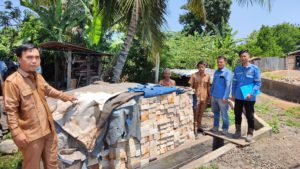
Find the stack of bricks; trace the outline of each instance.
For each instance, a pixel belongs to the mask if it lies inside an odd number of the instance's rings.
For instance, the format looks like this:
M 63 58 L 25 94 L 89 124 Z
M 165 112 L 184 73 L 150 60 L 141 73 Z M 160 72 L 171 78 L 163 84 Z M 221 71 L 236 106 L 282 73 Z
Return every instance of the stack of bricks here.
M 157 156 L 172 150 L 181 145 L 195 140 L 193 122 L 192 95 L 185 93 L 178 95 L 174 93 L 164 95 L 148 98 L 142 98 L 139 102 L 141 117 L 141 138 L 140 142 L 133 138 L 119 141 L 116 148 L 111 148 L 101 162 L 102 168 L 106 169 L 106 167 L 122 169 L 124 167 L 130 169 L 135 169 L 147 165 L 152 160 L 157 158 Z M 112 150 L 116 154 L 111 153 Z
M 145 165 L 150 162 L 148 160 L 155 159 L 159 155 L 163 154 L 174 149 L 179 146 L 189 141 L 195 140 L 194 130 L 193 125 L 193 121 L 192 96 L 186 93 L 180 95 L 176 95 L 176 93 L 168 94 L 150 98 L 144 98 L 140 100 L 141 122 L 141 136 L 142 138 L 140 143 L 141 145 L 141 166 Z
M 106 150 L 104 150 L 101 152 L 102 158 L 99 169 L 126 169 L 127 167 L 127 154 L 126 150 L 127 148 L 128 140 L 122 139 L 121 139 L 114 145 L 113 145 Z

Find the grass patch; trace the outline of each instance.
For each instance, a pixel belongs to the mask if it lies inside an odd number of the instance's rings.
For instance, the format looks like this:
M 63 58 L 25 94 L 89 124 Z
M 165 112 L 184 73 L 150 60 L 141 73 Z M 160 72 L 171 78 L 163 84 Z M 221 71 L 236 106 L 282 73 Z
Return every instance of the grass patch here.
M 281 79 L 284 77 L 280 75 L 275 75 L 270 72 L 266 72 L 268 73 L 264 73 L 263 76 L 270 78 L 273 80 L 276 80 Z
M 300 107 L 294 107 L 292 108 L 291 108 L 286 111 L 285 111 L 284 115 L 288 117 L 299 119 L 300 119 Z
M 276 134 L 280 132 L 279 125 L 280 125 L 279 118 L 277 116 L 273 116 L 272 120 L 269 120 L 268 123 L 272 128 L 272 132 Z
M 204 166 L 197 168 L 198 169 L 219 169 L 219 168 L 215 163 L 214 165 Z
M 257 109 L 260 114 L 270 114 L 272 110 L 271 109 L 270 104 L 271 106 L 271 102 L 268 102 L 264 104 L 257 104 L 255 105 L 255 109 Z
M 230 109 L 229 114 L 229 118 L 230 124 L 235 124 L 235 117 L 234 110 L 232 109 Z
M 22 158 L 22 154 L 18 151 L 19 152 L 13 155 L 4 155 L 3 157 L 0 153 L 0 169 L 13 169 L 20 168 L 19 163 L 21 162 Z
M 6 134 L 3 138 L 4 140 L 8 139 L 12 139 L 12 136 L 10 132 Z
M 295 127 L 297 128 L 300 128 L 300 123 L 292 120 L 290 119 L 289 119 L 284 123 L 288 126 Z
M 211 107 L 207 107 L 205 111 L 208 112 L 212 112 L 212 108 Z

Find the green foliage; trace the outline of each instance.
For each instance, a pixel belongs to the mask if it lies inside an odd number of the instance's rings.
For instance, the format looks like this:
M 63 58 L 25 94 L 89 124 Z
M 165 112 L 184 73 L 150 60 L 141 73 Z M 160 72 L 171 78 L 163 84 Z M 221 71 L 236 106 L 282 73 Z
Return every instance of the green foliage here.
M 12 139 L 12 136 L 10 132 L 6 134 L 3 138 L 4 140 L 8 139 Z
M 208 32 L 212 31 L 213 29 L 211 25 L 215 25 L 218 29 L 221 29 L 222 25 L 221 23 L 223 19 L 224 23 L 228 23 L 229 15 L 230 17 L 230 12 L 231 0 L 211 0 L 209 1 L 204 1 L 204 5 L 206 16 L 206 21 L 203 19 L 199 19 L 193 12 L 189 11 L 187 13 L 180 15 L 180 17 L 179 22 L 184 25 L 182 32 L 185 34 L 193 35 L 196 31 L 200 34 L 205 31 Z M 206 23 L 204 22 L 210 22 L 211 24 L 204 27 Z M 186 9 L 188 9 L 186 5 L 181 8 Z
M 0 11 L 0 26 L 3 27 L 8 27 L 17 25 L 21 22 L 22 14 L 21 10 L 17 7 L 14 7 L 11 1 L 6 0 L 5 2 L 4 0 L 4 10 Z
M 71 41 L 72 35 L 72 29 L 80 24 L 85 18 L 86 17 L 80 9 L 82 7 L 80 2 L 77 0 L 70 2 L 61 0 L 51 1 L 48 5 L 47 7 L 41 7 L 40 5 L 33 2 L 29 0 L 21 0 L 21 5 L 30 9 L 36 13 L 37 13 L 38 17 L 37 19 L 40 20 L 43 25 L 43 31 L 46 33 L 49 40 L 55 40 L 61 42 Z
M 256 43 L 262 50 L 262 55 L 267 56 L 282 56 L 283 54 L 282 48 L 276 43 L 276 38 L 274 37 L 274 33 L 272 29 L 270 27 L 266 26 L 262 26 L 259 32 L 257 39 L 257 43 Z
M 235 49 L 236 47 L 236 42 L 234 41 L 231 33 L 225 34 L 224 38 L 221 34 L 213 35 L 205 34 L 201 34 L 196 33 L 193 35 L 189 35 L 187 36 L 181 33 L 177 32 L 170 32 L 166 33 L 166 41 L 166 45 L 161 57 L 167 60 L 166 66 L 170 68 L 175 68 L 192 69 L 196 68 L 196 64 L 201 60 L 206 61 L 211 68 L 215 68 L 216 64 L 216 58 L 220 55 L 225 55 L 228 59 L 229 66 L 234 65 L 234 61 L 236 57 Z
M 300 119 L 300 107 L 295 107 L 288 109 L 285 113 L 284 112 L 285 116 L 294 118 L 299 119 Z
M 22 159 L 22 154 L 19 152 L 13 155 L 3 155 L 5 156 L 0 155 L 0 169 L 13 169 L 18 168 L 20 163 L 21 163 Z
M 247 39 L 246 39 L 244 44 L 241 45 L 237 48 L 242 49 L 249 49 L 250 53 L 254 56 L 272 57 L 273 56 L 284 56 L 289 52 L 296 50 L 297 50 L 297 45 L 299 45 L 300 43 L 300 26 L 287 23 L 283 23 L 281 24 L 275 25 L 271 27 L 267 26 L 262 26 L 259 31 L 255 31 L 251 33 Z
M 150 58 L 148 57 L 147 53 L 147 49 L 142 47 L 141 42 L 140 40 L 134 39 L 133 41 L 133 45 L 130 50 L 128 56 L 128 57 L 124 66 L 122 74 L 123 79 L 131 82 L 144 83 L 149 83 L 154 82 L 154 71 L 152 71 L 154 65 Z
M 234 111 L 235 110 L 231 109 L 230 108 L 229 115 L 230 124 L 235 124 L 235 116 Z
M 291 120 L 293 119 L 289 119 L 285 122 L 286 124 L 287 125 L 293 127 L 300 128 L 300 122 L 299 121 Z
M 282 79 L 285 77 L 281 75 L 274 75 L 274 74 L 270 72 L 267 72 L 262 75 L 265 77 L 267 77 L 272 79 L 273 80 L 277 80 Z
M 268 123 L 271 127 L 272 128 L 272 132 L 276 134 L 280 132 L 279 126 L 280 126 L 279 118 L 277 116 L 273 116 L 273 118 L 272 119 L 268 121 Z
M 18 46 L 25 42 L 37 42 L 40 38 L 41 22 L 35 20 L 35 16 L 33 14 L 26 10 L 22 12 L 21 11 L 18 7 L 14 7 L 12 3 L 9 1 L 5 1 L 5 3 L 4 10 L 0 12 L 0 32 L 2 36 L 0 36 L 0 58 L 3 58 L 8 57 L 12 59 L 15 59 L 14 53 L 14 49 Z

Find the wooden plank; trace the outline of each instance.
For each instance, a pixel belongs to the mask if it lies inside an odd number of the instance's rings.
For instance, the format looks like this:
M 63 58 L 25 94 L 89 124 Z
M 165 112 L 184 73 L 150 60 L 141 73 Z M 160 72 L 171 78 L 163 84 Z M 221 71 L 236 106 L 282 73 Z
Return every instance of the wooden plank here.
M 214 133 L 210 131 L 204 131 L 204 134 L 219 138 L 223 139 L 232 143 L 236 144 L 240 146 L 244 146 L 243 147 L 251 144 L 255 142 L 254 140 L 251 142 L 246 142 L 244 137 L 243 137 L 239 139 L 235 139 L 231 137 L 229 137 L 219 134 Z
M 72 61 L 72 55 L 71 51 L 68 51 L 67 54 L 67 89 L 71 88 L 70 87 L 71 77 Z

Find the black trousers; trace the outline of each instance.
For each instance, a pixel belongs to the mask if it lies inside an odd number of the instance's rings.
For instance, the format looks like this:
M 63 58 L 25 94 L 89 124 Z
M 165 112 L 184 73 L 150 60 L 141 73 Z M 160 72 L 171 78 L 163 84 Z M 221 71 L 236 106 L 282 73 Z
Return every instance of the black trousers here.
M 235 99 L 235 105 L 234 109 L 235 117 L 235 124 L 237 125 L 241 125 L 242 121 L 242 118 L 243 108 L 245 108 L 247 121 L 248 125 L 248 128 L 253 129 L 254 129 L 254 107 L 255 101 L 247 101 Z

